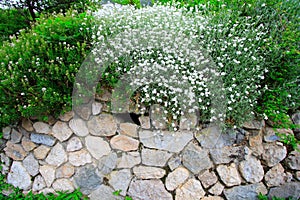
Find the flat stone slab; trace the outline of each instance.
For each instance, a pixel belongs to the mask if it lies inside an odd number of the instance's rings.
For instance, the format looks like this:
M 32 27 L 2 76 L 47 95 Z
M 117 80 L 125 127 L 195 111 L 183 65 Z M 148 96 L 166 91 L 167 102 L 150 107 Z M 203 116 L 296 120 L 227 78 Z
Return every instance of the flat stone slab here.
M 257 199 L 257 195 L 260 193 L 265 194 L 267 193 L 267 190 L 263 183 L 254 183 L 256 184 L 252 184 L 243 186 L 236 186 L 232 188 L 224 190 L 224 194 L 227 199 L 234 200 L 244 200 Z
M 15 161 L 14 161 L 12 165 L 10 173 L 8 174 L 7 181 L 10 185 L 11 184 L 16 187 L 19 187 L 20 189 L 27 190 L 30 188 L 32 181 L 31 183 L 31 178 L 24 167 L 21 162 Z
M 269 198 L 275 197 L 284 198 L 292 197 L 296 200 L 300 198 L 300 182 L 290 182 L 278 187 L 271 188 L 268 195 Z

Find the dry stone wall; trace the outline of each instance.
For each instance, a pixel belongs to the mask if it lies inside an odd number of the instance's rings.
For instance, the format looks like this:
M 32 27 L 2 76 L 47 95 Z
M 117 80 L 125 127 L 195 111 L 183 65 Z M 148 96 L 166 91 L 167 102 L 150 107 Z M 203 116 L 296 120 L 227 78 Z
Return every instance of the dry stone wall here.
M 292 196 L 296 199 L 300 198 L 300 152 L 288 148 L 280 142 L 273 129 L 263 121 L 253 121 L 245 124 L 243 129 L 229 130 L 224 134 L 215 126 L 198 126 L 199 130 L 189 129 L 196 126 L 195 116 L 187 117 L 182 123 L 179 131 L 157 130 L 157 126 L 162 129 L 163 122 L 157 118 L 144 116 L 139 118 L 141 125 L 125 122 L 116 116 L 105 112 L 101 103 L 94 103 L 90 109 L 83 109 L 81 118 L 75 118 L 73 112 L 66 113 L 57 120 L 51 118 L 48 123 L 25 119 L 17 126 L 3 127 L 4 138 L 1 142 L 1 160 L 3 164 L 2 173 L 7 174 L 7 182 L 26 191 L 30 190 L 37 192 L 72 191 L 80 186 L 82 192 L 93 200 L 98 200 L 100 195 L 102 200 L 123 199 L 112 194 L 116 190 L 122 190 L 121 195 L 129 195 L 135 200 L 193 200 L 226 199 L 230 200 L 255 199 L 258 193 L 266 194 L 270 197 L 274 196 L 283 197 Z M 282 129 L 279 132 L 294 134 L 292 130 Z M 295 118 L 300 117 L 299 112 Z

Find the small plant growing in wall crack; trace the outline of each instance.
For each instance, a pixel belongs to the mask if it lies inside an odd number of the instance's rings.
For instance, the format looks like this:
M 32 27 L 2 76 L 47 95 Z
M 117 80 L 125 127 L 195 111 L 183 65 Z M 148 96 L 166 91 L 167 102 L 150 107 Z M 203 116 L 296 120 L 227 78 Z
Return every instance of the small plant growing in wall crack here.
M 121 190 L 117 190 L 113 192 L 113 195 L 118 196 L 120 196 L 120 193 L 123 191 Z M 124 200 L 132 200 L 132 198 L 128 196 L 125 196 Z

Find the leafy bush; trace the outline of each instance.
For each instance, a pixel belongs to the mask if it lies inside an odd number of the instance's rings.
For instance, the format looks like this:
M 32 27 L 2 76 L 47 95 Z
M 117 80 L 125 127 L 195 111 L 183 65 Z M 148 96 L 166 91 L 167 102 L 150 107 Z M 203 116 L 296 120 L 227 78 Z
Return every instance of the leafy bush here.
M 72 87 L 75 75 L 82 62 L 89 51 L 90 47 L 92 19 L 92 16 L 86 13 L 79 14 L 75 11 L 71 11 L 65 14 L 60 14 L 54 15 L 48 18 L 41 16 L 38 21 L 29 32 L 21 31 L 19 35 L 12 37 L 10 41 L 4 43 L 0 51 L 1 62 L 0 75 L 1 73 L 0 96 L 0 125 L 8 124 L 18 120 L 19 116 L 28 117 L 34 116 L 41 117 L 50 114 L 59 114 L 62 108 L 70 108 L 71 104 L 71 99 Z

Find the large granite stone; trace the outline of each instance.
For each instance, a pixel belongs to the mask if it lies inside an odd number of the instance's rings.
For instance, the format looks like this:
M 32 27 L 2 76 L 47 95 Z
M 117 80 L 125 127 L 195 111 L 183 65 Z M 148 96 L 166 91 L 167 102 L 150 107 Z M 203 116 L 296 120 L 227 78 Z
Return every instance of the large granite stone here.
M 73 192 L 74 191 L 74 187 L 72 183 L 69 179 L 58 179 L 54 181 L 52 186 L 55 191 L 69 192 Z
M 231 163 L 229 166 L 223 165 L 221 165 L 217 166 L 216 171 L 217 169 L 218 174 L 222 181 L 226 186 L 231 187 L 236 185 L 240 185 L 241 183 L 241 179 L 239 174 L 235 163 Z
M 88 163 L 91 163 L 92 162 L 92 158 L 88 151 L 85 149 L 83 149 L 79 151 L 71 152 L 69 154 L 69 162 L 74 166 L 82 166 Z
M 21 189 L 26 190 L 30 189 L 32 181 L 30 176 L 24 167 L 21 162 L 15 161 L 14 161 L 11 167 L 10 173 L 8 174 L 7 179 L 7 183 L 12 184 L 12 185 Z
M 98 169 L 101 174 L 106 175 L 110 173 L 114 168 L 115 170 L 115 168 L 117 164 L 117 154 L 113 152 L 112 152 L 107 155 L 108 156 L 103 156 L 103 157 L 99 159 L 98 164 Z
M 133 171 L 134 175 L 139 179 L 159 179 L 165 176 L 166 172 L 165 170 L 157 167 L 139 166 L 135 167 L 134 166 Z
M 34 158 L 33 154 L 29 154 L 23 161 L 23 165 L 26 169 L 28 173 L 32 176 L 36 176 L 39 172 L 39 165 L 38 161 Z
M 153 166 L 157 166 L 162 167 L 166 165 L 166 163 L 172 155 L 172 154 L 165 151 L 150 149 L 142 149 L 142 154 L 141 152 L 142 158 L 142 162 L 144 165 Z
M 276 197 L 280 198 L 284 198 L 293 197 L 292 199 L 294 200 L 298 200 L 300 197 L 300 183 L 298 182 L 292 182 L 288 183 L 285 183 L 284 185 L 277 187 L 271 188 L 268 194 L 268 197 L 271 198 Z
M 200 181 L 199 181 L 195 179 L 189 179 L 187 182 L 178 188 L 176 189 L 176 193 L 175 200 L 180 200 L 195 199 L 200 199 L 204 197 L 205 193 L 205 192 L 202 187 Z
M 141 159 L 140 154 L 139 152 L 129 152 L 127 153 L 123 152 L 121 158 L 120 156 L 117 160 L 117 168 L 131 168 L 141 163 Z
M 286 160 L 287 165 L 290 169 L 294 170 L 298 170 L 299 172 L 300 168 L 300 152 L 298 151 L 292 151 L 288 156 Z
M 38 134 L 32 133 L 30 136 L 30 140 L 35 143 L 37 144 L 41 144 L 49 146 L 53 146 L 54 145 L 56 141 L 54 137 L 47 135 L 42 134 Z
M 82 149 L 83 146 L 81 140 L 77 137 L 72 137 L 70 140 L 69 138 L 66 149 L 68 152 L 76 151 Z
M 130 137 L 123 135 L 116 135 L 118 136 L 114 136 L 110 141 L 111 146 L 113 149 L 117 149 L 123 151 L 130 151 L 137 150 L 139 146 L 139 141 Z
M 27 152 L 25 151 L 21 145 L 17 144 L 13 144 L 12 142 L 8 141 L 6 144 L 6 148 L 4 150 L 6 155 L 14 160 L 22 160 L 27 156 Z
M 22 146 L 24 150 L 28 152 L 33 150 L 33 149 L 37 147 L 38 146 L 29 139 L 25 137 L 23 137 L 21 143 Z
M 65 162 L 66 162 L 68 158 L 63 146 L 59 143 L 57 143 L 51 150 L 46 159 L 44 160 L 49 164 L 57 167 L 59 166 Z
M 84 137 L 88 135 L 89 134 L 89 130 L 88 129 L 85 121 L 79 118 L 75 119 L 70 120 L 69 125 L 72 130 L 76 135 L 80 137 Z
M 280 145 L 271 143 L 266 143 L 268 144 L 264 144 L 264 152 L 262 156 L 263 160 L 266 162 L 267 166 L 271 167 L 274 166 L 280 162 L 286 157 L 287 151 L 285 146 Z
M 121 190 L 121 192 L 120 194 L 125 196 L 130 183 L 132 178 L 132 173 L 131 175 L 130 169 L 122 169 L 124 170 L 114 171 L 110 173 L 110 178 L 109 183 L 115 190 Z
M 101 138 L 99 137 L 91 136 L 87 136 L 85 139 L 85 144 L 86 142 L 87 149 L 95 159 L 100 159 L 101 157 L 109 154 L 111 150 L 109 144 Z
M 15 144 L 20 142 L 22 138 L 22 134 L 14 129 L 12 129 L 11 134 L 10 142 L 11 141 L 12 143 L 16 143 Z
M 207 170 L 205 171 L 198 176 L 198 178 L 201 182 L 204 188 L 207 188 L 211 186 L 217 182 L 218 180 L 218 176 L 217 178 L 216 174 L 212 171 Z
M 43 122 L 35 122 L 33 125 L 34 128 L 37 133 L 48 134 L 52 131 L 51 130 L 50 125 Z
M 121 123 L 120 126 L 120 131 L 119 129 L 120 134 L 125 135 L 136 138 L 138 137 L 138 126 L 136 124 L 128 123 Z
M 34 191 L 39 191 L 45 188 L 46 186 L 46 184 L 42 176 L 41 175 L 37 175 L 39 176 L 36 176 L 33 182 L 32 189 Z
M 269 187 L 278 186 L 284 183 L 285 181 L 285 176 L 284 169 L 280 163 L 278 163 L 278 164 L 274 166 L 266 173 L 264 178 L 267 186 Z
M 117 124 L 113 116 L 108 114 L 102 114 L 98 116 L 93 116 L 87 123 L 87 124 L 89 131 L 92 135 L 99 136 L 111 136 L 116 134 L 117 128 Z
M 254 157 L 250 156 L 245 159 L 247 160 L 242 161 L 239 166 L 239 169 L 242 176 L 247 182 L 252 183 L 257 183 L 261 181 L 263 179 L 264 175 L 264 170 L 259 160 Z
M 52 184 L 55 179 L 55 167 L 48 165 L 42 165 L 44 166 L 40 166 L 39 171 L 40 173 L 44 179 L 45 183 L 46 183 L 47 187 L 51 187 Z
M 267 193 L 267 190 L 263 183 L 257 183 L 253 184 L 240 186 L 236 186 L 232 188 L 228 189 L 225 189 L 224 192 L 223 192 L 227 200 L 248 200 L 257 199 L 257 195 L 260 193 L 265 194 Z
M 169 173 L 166 179 L 165 183 L 167 190 L 171 191 L 175 190 L 178 186 L 182 185 L 189 177 L 189 171 L 183 167 L 177 167 L 173 172 Z
M 50 150 L 50 147 L 44 145 L 40 145 L 40 146 L 36 148 L 33 152 L 36 159 L 43 160 L 48 154 Z
M 75 167 L 69 163 L 67 163 L 65 164 L 60 167 L 56 169 L 56 178 L 70 178 L 75 172 Z
M 101 197 L 101 200 L 120 200 L 124 199 L 120 196 L 113 195 L 114 190 L 110 187 L 103 184 L 99 186 L 99 188 L 95 190 L 89 195 L 89 199 L 92 200 L 99 200 L 99 197 Z
M 56 138 L 61 142 L 65 141 L 69 139 L 73 133 L 73 131 L 71 130 L 66 122 L 57 121 L 53 127 L 52 129 L 53 135 Z
M 215 164 L 227 164 L 235 160 L 235 159 L 239 160 L 243 160 L 245 152 L 244 153 L 244 148 L 239 146 L 236 147 L 232 146 L 224 146 L 226 147 L 215 149 L 210 149 L 210 153 L 212 160 Z

